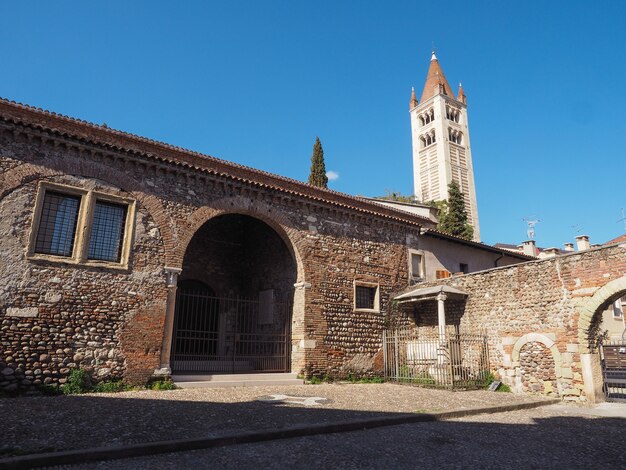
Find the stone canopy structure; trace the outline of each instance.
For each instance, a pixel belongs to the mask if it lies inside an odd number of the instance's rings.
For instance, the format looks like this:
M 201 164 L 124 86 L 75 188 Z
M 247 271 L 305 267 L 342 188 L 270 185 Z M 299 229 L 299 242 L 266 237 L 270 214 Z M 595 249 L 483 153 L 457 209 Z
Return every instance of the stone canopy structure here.
M 289 371 L 312 375 L 370 374 L 375 372 L 391 295 L 418 281 L 435 277 L 423 264 L 437 261 L 438 270 L 477 270 L 529 260 L 527 256 L 435 233 L 433 220 L 356 197 L 327 190 L 126 133 L 0 99 L 0 275 L 4 281 L 0 287 L 0 390 L 11 390 L 64 383 L 71 370 L 85 367 L 96 380 L 122 379 L 140 384 L 155 374 L 173 371 L 216 372 L 251 370 Z

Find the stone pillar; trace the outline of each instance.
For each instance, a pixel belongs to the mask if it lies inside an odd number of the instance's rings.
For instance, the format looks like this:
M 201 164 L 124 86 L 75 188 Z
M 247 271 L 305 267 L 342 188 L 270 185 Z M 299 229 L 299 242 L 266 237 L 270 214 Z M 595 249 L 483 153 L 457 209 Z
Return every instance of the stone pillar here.
M 168 291 L 166 309 L 166 314 L 163 338 L 160 356 L 160 368 L 155 371 L 155 375 L 162 375 L 167 376 L 171 375 L 170 358 L 173 333 L 174 320 L 176 296 L 178 275 L 183 271 L 180 268 L 166 267 L 164 269 Z
M 295 373 L 305 369 L 307 357 L 307 352 L 315 349 L 316 345 L 315 339 L 307 338 L 305 334 L 305 303 L 306 291 L 311 288 L 311 284 L 303 281 L 294 284 L 294 292 L 291 331 L 292 352 L 291 361 L 291 372 Z
M 438 308 L 438 324 L 439 340 L 441 345 L 445 345 L 446 341 L 446 333 L 445 329 L 446 324 L 445 311 L 445 301 L 447 298 L 446 294 L 441 293 L 437 296 Z

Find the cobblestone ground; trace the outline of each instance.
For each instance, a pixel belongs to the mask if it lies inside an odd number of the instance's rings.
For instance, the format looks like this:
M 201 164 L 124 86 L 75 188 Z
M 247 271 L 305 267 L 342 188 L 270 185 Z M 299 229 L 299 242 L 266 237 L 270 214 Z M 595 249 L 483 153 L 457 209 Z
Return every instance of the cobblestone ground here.
M 482 391 L 456 392 L 390 384 L 327 384 L 317 385 L 258 387 L 239 387 L 216 389 L 192 389 L 156 392 L 148 391 L 52 397 L 29 397 L 0 400 L 0 415 L 2 422 L 0 445 L 0 456 L 109 446 L 166 440 L 216 436 L 234 432 L 284 428 L 299 425 L 331 423 L 393 415 L 400 413 L 431 412 L 513 404 L 541 399 L 536 397 Z M 268 396 L 281 394 L 299 397 L 321 397 L 326 399 L 315 406 L 292 404 L 268 404 L 257 400 Z
M 626 404 L 603 413 L 596 413 L 589 409 L 558 405 L 530 410 L 479 416 L 448 421 L 395 426 L 365 431 L 323 435 L 253 444 L 238 445 L 214 449 L 98 463 L 64 468 L 79 469 L 129 469 L 212 468 L 236 469 L 255 468 L 277 469 L 281 468 L 318 469 L 337 468 L 350 469 L 417 468 L 486 468 L 490 469 L 531 468 L 589 469 L 593 468 L 624 469 L 623 447 Z

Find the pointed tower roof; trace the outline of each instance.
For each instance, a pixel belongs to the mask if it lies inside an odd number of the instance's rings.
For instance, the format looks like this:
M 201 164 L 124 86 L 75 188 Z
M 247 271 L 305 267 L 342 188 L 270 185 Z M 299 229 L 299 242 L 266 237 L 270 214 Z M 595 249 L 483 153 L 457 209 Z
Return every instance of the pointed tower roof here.
M 464 92 L 462 85 L 462 83 L 459 83 L 459 90 L 457 96 L 457 100 L 465 104 L 466 104 L 467 98 Z
M 440 92 L 451 97 L 455 97 L 451 90 L 452 90 L 445 76 L 434 51 L 433 50 L 427 76 L 420 101 L 422 103 Z
M 414 87 L 412 87 L 412 89 L 410 101 L 410 106 L 409 108 L 410 110 L 418 106 L 418 100 L 417 100 Z

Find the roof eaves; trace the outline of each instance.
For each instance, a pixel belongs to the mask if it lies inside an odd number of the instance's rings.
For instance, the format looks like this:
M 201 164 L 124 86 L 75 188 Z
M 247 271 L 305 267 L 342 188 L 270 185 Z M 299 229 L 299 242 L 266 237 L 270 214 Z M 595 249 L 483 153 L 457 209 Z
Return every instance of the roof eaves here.
M 360 198 L 328 189 L 314 187 L 296 180 L 249 167 L 162 142 L 53 112 L 8 100 L 0 97 L 0 112 L 8 107 L 34 117 L 53 119 L 59 127 L 47 126 L 39 122 L 33 122 L 26 116 L 16 116 L 9 112 L 9 120 L 25 124 L 42 131 L 51 131 L 67 138 L 79 139 L 84 142 L 93 142 L 117 150 L 143 155 L 149 158 L 187 168 L 203 171 L 261 187 L 269 188 L 290 194 L 359 211 L 410 224 L 420 226 L 424 223 L 431 224 L 430 220 L 421 216 L 367 201 Z M 77 126 L 81 129 L 95 131 L 95 135 L 79 135 L 62 127 L 63 123 Z M 164 150 L 174 153 L 171 158 L 159 154 Z M 151 150 L 134 147 L 138 144 L 148 145 Z M 242 175 L 231 174 L 227 170 L 244 173 Z M 259 177 L 270 181 L 258 181 Z

